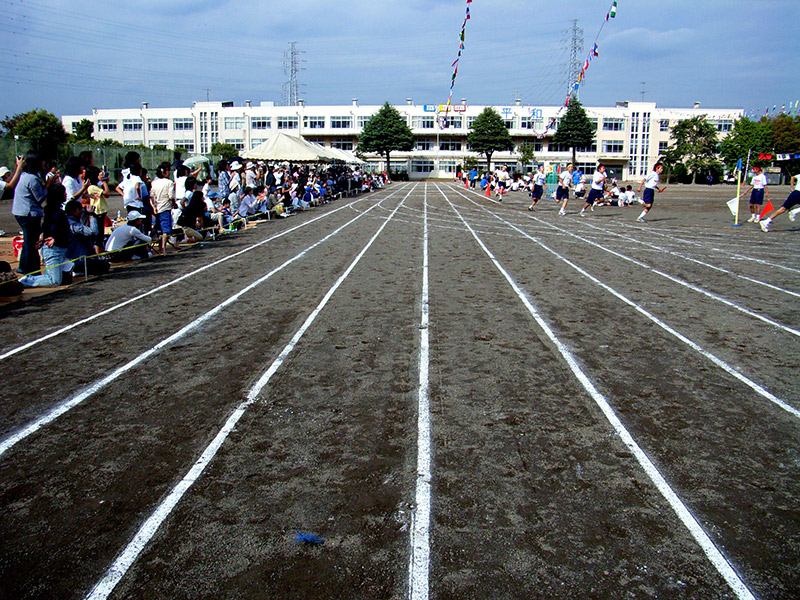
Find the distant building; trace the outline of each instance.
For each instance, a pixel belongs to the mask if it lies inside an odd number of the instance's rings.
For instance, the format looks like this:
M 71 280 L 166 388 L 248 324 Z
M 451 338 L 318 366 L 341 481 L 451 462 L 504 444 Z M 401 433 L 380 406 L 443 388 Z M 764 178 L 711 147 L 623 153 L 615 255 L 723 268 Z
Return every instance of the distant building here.
M 267 101 L 255 106 L 249 102 L 237 107 L 233 102 L 197 102 L 187 108 L 149 108 L 147 103 L 136 109 L 95 109 L 91 115 L 70 115 L 61 117 L 64 127 L 70 132 L 82 118 L 93 121 L 95 139 L 111 139 L 126 145 L 181 147 L 191 153 L 208 154 L 214 142 L 224 142 L 243 150 L 255 147 L 276 131 L 297 135 L 322 145 L 353 151 L 357 145 L 359 132 L 380 106 L 362 106 L 354 99 L 351 105 L 311 106 L 299 101 L 297 106 L 277 106 Z M 723 138 L 731 130 L 735 119 L 743 116 L 743 110 L 693 108 L 662 108 L 651 102 L 618 102 L 612 107 L 584 107 L 589 117 L 597 126 L 595 143 L 590 147 L 577 149 L 577 167 L 590 173 L 598 162 L 603 162 L 618 178 L 628 180 L 643 177 L 669 145 L 671 128 L 682 120 L 704 114 Z M 392 152 L 391 171 L 407 172 L 412 179 L 427 177 L 451 177 L 466 156 L 477 156 L 468 149 L 466 139 L 469 127 L 486 106 L 457 104 L 446 114 L 437 105 L 417 105 L 409 98 L 406 104 L 396 107 L 413 131 L 417 144 L 411 152 Z M 553 136 L 565 109 L 560 106 L 527 106 L 518 101 L 511 105 L 494 107 L 504 119 L 517 149 L 524 142 L 534 143 L 536 160 L 547 165 L 564 164 L 571 160 L 571 149 L 553 144 Z M 517 152 L 498 152 L 493 155 L 493 166 L 506 165 L 528 171 L 535 165 L 520 165 Z M 368 155 L 370 164 L 380 170 L 386 169 L 384 158 Z

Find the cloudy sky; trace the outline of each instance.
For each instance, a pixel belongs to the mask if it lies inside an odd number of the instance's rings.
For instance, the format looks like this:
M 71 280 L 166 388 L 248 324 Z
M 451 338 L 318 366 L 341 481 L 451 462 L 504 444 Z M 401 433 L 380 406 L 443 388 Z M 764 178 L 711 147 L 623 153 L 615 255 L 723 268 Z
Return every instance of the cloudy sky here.
M 89 114 L 93 108 L 131 108 L 146 100 L 153 107 L 186 106 L 197 100 L 281 101 L 284 52 L 296 41 L 304 70 L 299 72 L 300 96 L 309 104 L 349 104 L 354 97 L 362 104 L 403 103 L 409 97 L 419 104 L 446 103 L 466 0 L 266 0 L 139 0 L 130 3 L 105 0 L 0 0 L 0 90 L 0 117 L 40 107 L 58 114 Z M 800 0 L 618 0 L 618 16 L 606 24 L 598 38 L 599 57 L 592 62 L 579 97 L 584 104 L 599 106 L 644 98 L 667 107 L 686 107 L 697 101 L 708 107 L 758 109 L 792 103 L 800 97 Z M 467 98 L 468 103 L 506 105 L 518 96 L 527 105 L 560 105 L 566 94 L 566 32 L 575 18 L 584 32 L 586 58 L 612 0 L 473 0 L 453 99 Z

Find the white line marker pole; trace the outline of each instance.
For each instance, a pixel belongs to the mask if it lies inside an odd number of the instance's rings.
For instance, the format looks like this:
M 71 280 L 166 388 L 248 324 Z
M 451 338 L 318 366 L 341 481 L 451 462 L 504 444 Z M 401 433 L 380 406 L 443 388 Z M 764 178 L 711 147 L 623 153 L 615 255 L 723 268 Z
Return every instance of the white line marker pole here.
M 62 334 L 72 329 L 101 317 L 105 316 L 136 301 L 170 287 L 186 279 L 243 254 L 322 219 L 326 218 L 340 211 L 351 207 L 357 203 L 363 202 L 366 198 L 360 198 L 348 204 L 269 237 L 264 240 L 183 275 L 173 280 L 115 305 L 43 336 L 27 343 L 0 354 L 0 360 L 3 360 L 42 342 Z M 387 199 L 402 190 L 395 190 L 385 198 Z
M 186 325 L 154 346 L 99 380 L 63 401 L 43 415 L 9 436 L 0 442 L 0 458 L 7 451 L 21 441 L 81 403 L 89 397 L 115 380 L 165 347 L 188 334 L 230 305 L 243 295 L 261 284 L 291 264 L 304 256 L 310 251 L 336 235 L 348 226 L 367 214 L 378 205 L 375 204 L 329 234 L 233 295 L 217 306 Z
M 85 598 L 89 600 L 105 600 L 127 572 L 164 521 L 194 482 L 198 479 L 245 412 L 256 400 L 263 388 L 282 364 L 334 294 L 375 241 L 411 193 L 412 189 L 386 219 L 369 241 L 324 296 L 320 302 L 259 380 L 252 386 L 247 395 L 247 399 L 232 413 L 216 436 L 187 473 L 142 525 L 134 537 L 121 553 L 102 578 Z
M 529 298 L 491 252 L 446 196 L 440 188 L 441 193 L 471 233 L 478 244 L 510 285 L 518 297 L 567 363 L 571 371 L 598 406 L 623 442 L 628 447 L 647 475 L 703 550 L 706 555 L 740 600 L 755 600 L 755 598 L 729 563 L 680 499 L 636 442 L 619 419 L 604 396 L 600 393 L 582 370 L 571 353 L 555 334 L 533 305 Z
M 420 333 L 418 406 L 417 468 L 415 508 L 412 513 L 411 534 L 411 549 L 409 571 L 409 600 L 427 600 L 429 595 L 430 529 L 431 503 L 431 428 L 429 398 L 429 285 L 427 190 L 426 183 L 425 192 L 423 238 L 423 256 Z

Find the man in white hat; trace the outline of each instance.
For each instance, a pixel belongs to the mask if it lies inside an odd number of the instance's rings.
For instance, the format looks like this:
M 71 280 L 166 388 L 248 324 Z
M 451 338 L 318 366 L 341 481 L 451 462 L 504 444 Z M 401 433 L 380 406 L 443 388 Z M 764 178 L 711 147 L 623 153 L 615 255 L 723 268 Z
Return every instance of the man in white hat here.
M 127 223 L 117 227 L 113 230 L 106 243 L 105 250 L 108 252 L 115 252 L 111 255 L 111 259 L 117 261 L 125 261 L 130 260 L 136 257 L 143 258 L 147 258 L 150 254 L 148 245 L 152 240 L 152 238 L 142 233 L 138 228 L 141 224 L 145 216 L 135 210 L 128 212 L 127 219 Z
M 16 169 L 13 173 L 5 166 L 0 167 L 0 199 L 6 193 L 10 194 L 14 189 L 22 171 L 24 163 L 21 159 L 17 159 Z

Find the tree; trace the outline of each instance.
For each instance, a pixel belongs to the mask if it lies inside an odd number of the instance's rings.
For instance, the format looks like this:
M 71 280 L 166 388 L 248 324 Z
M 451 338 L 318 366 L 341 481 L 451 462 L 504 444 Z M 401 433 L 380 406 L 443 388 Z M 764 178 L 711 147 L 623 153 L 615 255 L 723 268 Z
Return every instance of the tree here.
M 800 117 L 796 116 L 793 118 L 786 114 L 782 114 L 777 116 L 772 123 L 772 148 L 775 153 L 784 154 L 790 154 L 794 155 L 800 152 Z M 794 159 L 787 162 L 781 162 L 780 164 L 785 174 L 789 177 L 798 173 L 798 169 L 800 169 L 800 160 Z
M 535 150 L 535 144 L 530 142 L 525 142 L 519 145 L 518 152 L 520 155 L 520 162 L 524 165 L 532 163 L 536 161 Z
M 386 101 L 379 111 L 371 117 L 364 127 L 359 139 L 357 150 L 361 152 L 369 152 L 381 154 L 385 157 L 387 170 L 390 170 L 390 151 L 409 151 L 413 149 L 414 145 L 413 133 L 400 113 Z
M 499 113 L 491 107 L 486 107 L 474 121 L 467 136 L 467 143 L 472 151 L 484 154 L 487 160 L 487 168 L 491 169 L 491 156 L 496 151 L 505 150 L 509 151 L 513 149 L 513 142 L 506 126 Z
M 211 147 L 211 154 L 221 155 L 223 159 L 228 160 L 234 157 L 238 156 L 239 152 L 233 145 L 227 143 L 219 142 L 215 142 Z
M 10 138 L 17 134 L 20 138 L 32 141 L 37 145 L 40 152 L 47 158 L 55 157 L 57 153 L 57 147 L 66 141 L 67 135 L 60 120 L 53 114 L 40 109 L 36 109 L 7 118 L 0 123 L 5 132 L 3 137 Z
M 92 121 L 84 118 L 74 126 L 74 134 L 76 141 L 91 141 L 93 138 L 94 125 Z
M 759 160 L 758 157 L 760 153 L 772 152 L 772 122 L 765 117 L 758 121 L 752 121 L 746 118 L 740 118 L 735 121 L 731 133 L 720 143 L 720 152 L 724 162 L 729 168 L 733 168 L 739 159 L 746 161 L 749 152 L 751 157 L 750 164 L 763 167 L 768 165 L 768 161 Z
M 707 121 L 705 114 L 679 122 L 672 130 L 671 135 L 674 142 L 664 154 L 665 162 L 668 167 L 680 162 L 684 164 L 697 180 L 701 175 L 720 171 L 720 166 L 717 156 L 718 137 L 716 128 Z
M 553 140 L 554 144 L 570 146 L 572 153 L 572 160 L 573 166 L 576 162 L 576 148 L 581 147 L 587 147 L 591 146 L 595 133 L 595 127 L 588 117 L 580 102 L 574 98 L 571 98 L 565 115 L 561 120 Z

